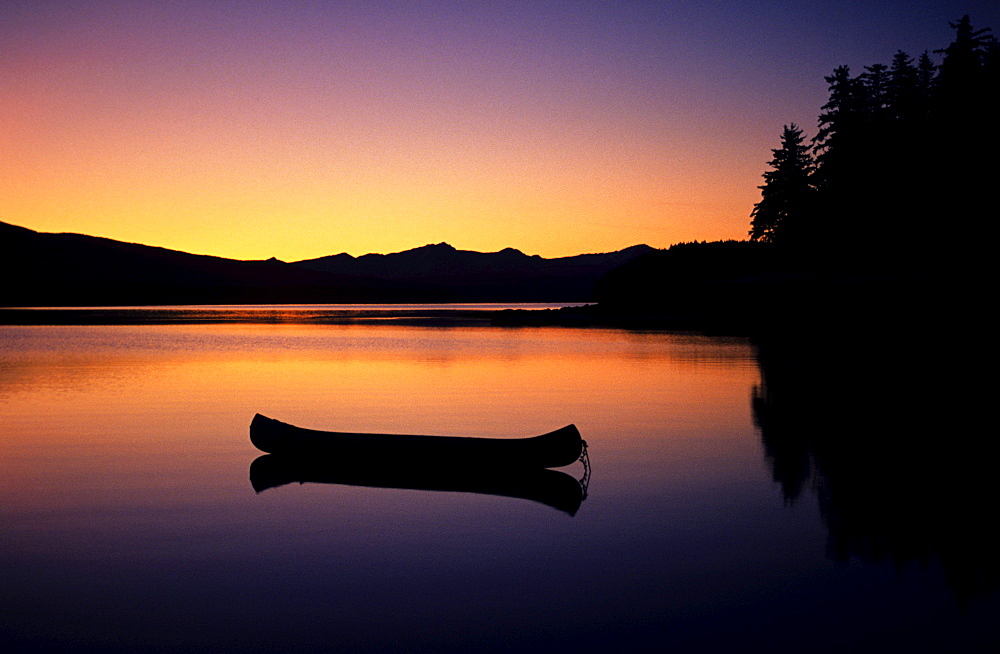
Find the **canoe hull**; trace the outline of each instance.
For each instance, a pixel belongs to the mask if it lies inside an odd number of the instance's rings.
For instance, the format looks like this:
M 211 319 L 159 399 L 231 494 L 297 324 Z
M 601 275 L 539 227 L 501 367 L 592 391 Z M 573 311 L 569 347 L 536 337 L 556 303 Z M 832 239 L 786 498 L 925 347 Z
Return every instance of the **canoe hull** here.
M 470 465 L 497 467 L 552 468 L 571 464 L 581 457 L 584 442 L 574 424 L 536 437 L 509 439 L 331 432 L 301 428 L 257 414 L 250 425 L 250 441 L 263 452 L 295 456 L 319 457 L 330 460 L 409 465 L 453 466 Z

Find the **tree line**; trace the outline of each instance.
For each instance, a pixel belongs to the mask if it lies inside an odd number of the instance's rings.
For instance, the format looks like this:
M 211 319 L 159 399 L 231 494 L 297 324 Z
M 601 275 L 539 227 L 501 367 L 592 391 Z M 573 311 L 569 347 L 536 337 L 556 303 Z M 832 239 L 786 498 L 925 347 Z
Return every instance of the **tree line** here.
M 761 187 L 761 198 L 751 213 L 750 240 L 771 243 L 810 262 L 857 269 L 930 270 L 982 262 L 983 253 L 975 245 L 986 241 L 984 226 L 997 207 L 992 185 L 997 177 L 1000 58 L 997 41 L 989 28 L 975 29 L 968 15 L 949 25 L 956 31 L 953 42 L 945 48 L 923 53 L 916 59 L 899 50 L 888 65 L 876 62 L 854 76 L 848 66 L 839 66 L 826 79 L 830 96 L 818 118 L 818 131 L 810 140 L 796 124 L 785 125 Z

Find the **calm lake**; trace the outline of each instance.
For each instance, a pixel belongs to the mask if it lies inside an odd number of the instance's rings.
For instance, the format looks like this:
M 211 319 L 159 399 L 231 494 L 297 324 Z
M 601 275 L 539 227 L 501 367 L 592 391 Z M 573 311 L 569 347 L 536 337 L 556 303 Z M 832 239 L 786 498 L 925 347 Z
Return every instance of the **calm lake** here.
M 451 323 L 435 313 L 433 325 L 385 317 L 351 322 L 273 313 L 255 322 L 177 320 L 176 324 L 0 326 L 0 566 L 0 643 L 6 651 L 406 652 L 647 651 L 690 652 L 998 651 L 1000 635 L 995 541 L 977 504 L 980 485 L 943 500 L 925 460 L 894 446 L 845 456 L 822 431 L 844 423 L 844 405 L 808 395 L 827 373 L 798 370 L 812 363 L 745 338 L 604 329 L 498 328 L 463 317 Z M 256 412 L 301 426 L 338 431 L 521 437 L 576 424 L 589 445 L 590 477 L 581 461 L 558 471 L 579 506 L 479 492 L 434 491 L 314 482 L 273 484 L 251 479 L 251 464 L 262 455 L 248 441 L 248 426 Z M 860 373 L 857 392 L 838 377 L 832 386 L 866 401 L 870 375 Z M 887 460 L 898 455 L 913 473 L 899 477 Z

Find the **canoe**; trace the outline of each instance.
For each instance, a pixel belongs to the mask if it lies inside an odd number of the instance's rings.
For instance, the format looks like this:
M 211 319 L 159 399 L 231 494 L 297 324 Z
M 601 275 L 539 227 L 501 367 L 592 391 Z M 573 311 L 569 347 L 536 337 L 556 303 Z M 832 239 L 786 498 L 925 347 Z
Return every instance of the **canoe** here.
M 324 484 L 357 487 L 467 493 L 530 500 L 556 509 L 572 516 L 576 514 L 586 496 L 586 479 L 578 480 L 565 472 L 543 468 L 470 468 L 466 467 L 386 466 L 380 463 L 362 464 L 355 462 L 324 462 L 313 457 L 273 454 L 263 454 L 251 463 L 249 471 L 250 482 L 257 493 L 289 484 Z
M 352 461 L 368 464 L 403 465 L 420 465 L 436 467 L 463 466 L 546 468 L 566 466 L 580 459 L 585 445 L 577 428 L 573 424 L 543 435 L 524 438 L 488 438 L 332 432 L 300 428 L 256 413 L 250 426 L 250 440 L 255 447 L 266 453 L 322 458 L 327 460 Z

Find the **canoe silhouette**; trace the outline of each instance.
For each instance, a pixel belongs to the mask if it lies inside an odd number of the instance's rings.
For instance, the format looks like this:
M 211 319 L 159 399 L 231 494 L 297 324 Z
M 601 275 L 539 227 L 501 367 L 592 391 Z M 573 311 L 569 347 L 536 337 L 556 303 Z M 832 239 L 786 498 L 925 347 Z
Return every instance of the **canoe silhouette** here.
M 502 468 L 551 468 L 569 465 L 580 459 L 585 445 L 577 428 L 573 424 L 543 435 L 524 438 L 487 438 L 332 432 L 300 428 L 256 413 L 250 426 L 250 440 L 255 447 L 266 453 L 297 456 L 318 457 L 322 460 L 387 465 L 420 465 L 438 468 L 453 466 L 472 466 Z
M 383 463 L 325 462 L 314 457 L 283 454 L 266 454 L 258 457 L 251 463 L 249 473 L 251 484 L 257 493 L 287 484 L 320 483 L 360 487 L 471 493 L 525 499 L 543 504 L 574 516 L 587 494 L 584 483 L 563 472 L 544 468 L 518 468 L 506 470 L 490 466 L 482 470 L 444 466 L 383 465 Z

